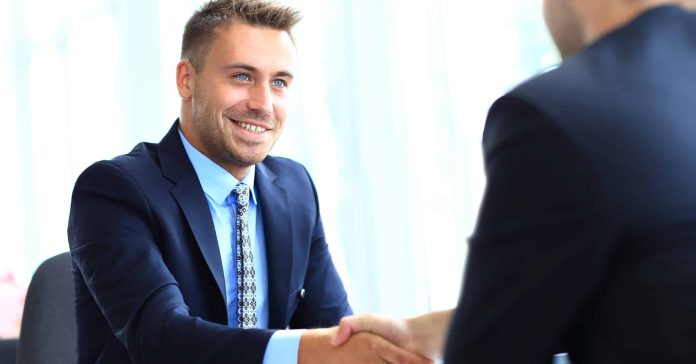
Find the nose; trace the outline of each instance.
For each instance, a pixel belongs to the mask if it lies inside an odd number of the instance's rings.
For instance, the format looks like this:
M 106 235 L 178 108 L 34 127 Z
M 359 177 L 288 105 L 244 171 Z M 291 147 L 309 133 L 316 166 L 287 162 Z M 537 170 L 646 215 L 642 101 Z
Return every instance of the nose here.
M 272 113 L 273 109 L 272 95 L 271 94 L 270 86 L 264 83 L 258 83 L 251 88 L 250 93 L 247 104 L 248 109 L 251 111 L 256 112 L 257 115 L 262 116 L 266 116 Z

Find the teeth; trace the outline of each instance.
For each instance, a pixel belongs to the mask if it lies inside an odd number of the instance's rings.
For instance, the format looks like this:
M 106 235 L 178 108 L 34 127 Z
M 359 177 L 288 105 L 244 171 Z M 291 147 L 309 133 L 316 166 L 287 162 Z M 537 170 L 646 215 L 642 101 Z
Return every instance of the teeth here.
M 240 126 L 248 131 L 258 133 L 264 132 L 267 130 L 264 128 L 256 126 L 241 122 L 239 122 L 238 125 L 240 125 Z

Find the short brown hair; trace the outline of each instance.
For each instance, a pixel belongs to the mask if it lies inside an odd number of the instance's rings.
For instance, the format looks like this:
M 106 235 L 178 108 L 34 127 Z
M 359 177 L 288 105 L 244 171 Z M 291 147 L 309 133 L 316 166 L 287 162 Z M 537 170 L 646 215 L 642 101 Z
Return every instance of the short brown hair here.
M 196 69 L 200 70 L 204 59 L 217 35 L 217 31 L 220 26 L 235 23 L 242 23 L 250 25 L 268 27 L 287 32 L 292 38 L 291 29 L 301 18 L 300 12 L 292 7 L 269 0 L 211 0 L 194 13 L 185 26 L 182 42 L 181 58 L 189 60 Z

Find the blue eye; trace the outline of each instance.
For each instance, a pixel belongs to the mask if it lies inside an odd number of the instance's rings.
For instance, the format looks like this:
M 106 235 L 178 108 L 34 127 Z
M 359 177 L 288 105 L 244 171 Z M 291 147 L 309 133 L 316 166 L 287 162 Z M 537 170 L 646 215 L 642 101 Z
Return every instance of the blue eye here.
M 233 76 L 233 77 L 241 81 L 249 81 L 250 79 L 249 75 L 247 74 L 237 74 Z
M 279 79 L 275 79 L 277 80 L 273 80 L 272 83 L 273 86 L 276 87 L 282 88 L 287 86 L 287 82 L 283 80 Z

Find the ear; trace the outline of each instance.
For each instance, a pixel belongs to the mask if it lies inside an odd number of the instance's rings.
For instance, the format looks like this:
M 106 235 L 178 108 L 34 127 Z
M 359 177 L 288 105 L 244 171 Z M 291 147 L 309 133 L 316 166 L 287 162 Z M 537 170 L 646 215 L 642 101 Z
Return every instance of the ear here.
M 192 95 L 193 86 L 196 76 L 194 67 L 189 60 L 185 59 L 179 62 L 177 66 L 176 74 L 176 78 L 177 86 L 179 94 L 183 101 L 188 101 L 191 99 Z

